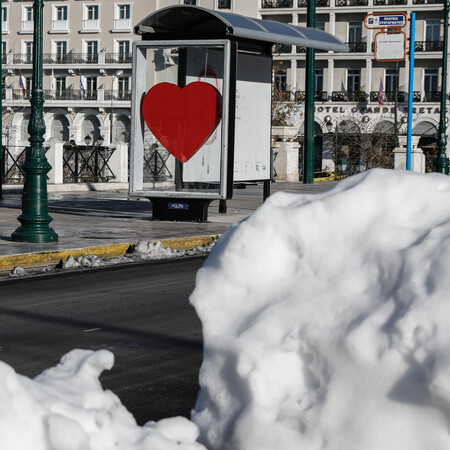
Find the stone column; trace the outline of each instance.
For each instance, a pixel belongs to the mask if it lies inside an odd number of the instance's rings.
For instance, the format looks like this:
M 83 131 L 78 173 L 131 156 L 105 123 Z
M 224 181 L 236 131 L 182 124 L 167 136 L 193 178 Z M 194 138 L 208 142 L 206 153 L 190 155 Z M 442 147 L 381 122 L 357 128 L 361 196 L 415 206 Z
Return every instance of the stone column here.
M 419 173 L 425 173 L 425 156 L 420 148 L 416 147 L 420 139 L 420 136 L 411 136 L 411 171 Z M 400 147 L 394 148 L 394 170 L 406 170 L 407 136 L 398 136 Z
M 277 181 L 282 181 L 299 182 L 299 177 L 298 167 L 299 159 L 299 143 L 294 140 L 297 134 L 297 128 L 288 126 L 279 126 L 275 127 L 272 127 L 272 131 L 274 159 L 274 173 L 276 174 L 274 178 Z

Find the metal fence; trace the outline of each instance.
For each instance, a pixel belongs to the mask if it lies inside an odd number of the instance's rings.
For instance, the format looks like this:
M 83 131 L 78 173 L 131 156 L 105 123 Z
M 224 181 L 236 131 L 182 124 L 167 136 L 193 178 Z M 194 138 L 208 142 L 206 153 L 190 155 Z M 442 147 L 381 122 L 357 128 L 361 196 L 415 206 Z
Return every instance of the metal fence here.
M 23 184 L 25 175 L 21 167 L 25 160 L 26 153 L 27 147 L 19 146 L 2 146 L 3 154 L 0 162 L 1 166 L 0 173 L 1 171 L 1 184 Z
M 70 183 L 103 182 L 107 182 L 116 177 L 109 165 L 109 161 L 115 149 L 104 146 L 79 146 L 65 145 L 63 155 L 63 183 Z
M 167 166 L 167 162 L 170 155 L 168 151 L 154 143 L 151 146 L 144 149 L 144 182 L 157 182 L 166 181 L 174 177 Z

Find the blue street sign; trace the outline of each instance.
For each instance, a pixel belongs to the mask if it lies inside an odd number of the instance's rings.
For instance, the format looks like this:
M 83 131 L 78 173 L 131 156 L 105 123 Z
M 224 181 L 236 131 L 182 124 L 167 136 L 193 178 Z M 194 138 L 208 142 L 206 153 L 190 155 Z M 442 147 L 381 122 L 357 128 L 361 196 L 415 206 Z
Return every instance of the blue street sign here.
M 401 28 L 406 25 L 407 21 L 406 13 L 394 13 L 392 14 L 368 14 L 365 19 L 365 24 L 366 28 L 374 29 L 377 28 Z

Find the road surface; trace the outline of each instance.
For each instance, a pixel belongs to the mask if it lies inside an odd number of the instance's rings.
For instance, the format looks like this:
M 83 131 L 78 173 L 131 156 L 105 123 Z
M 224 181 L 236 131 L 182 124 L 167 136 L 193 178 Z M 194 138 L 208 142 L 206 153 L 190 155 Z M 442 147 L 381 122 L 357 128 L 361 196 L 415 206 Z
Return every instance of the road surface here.
M 55 275 L 4 281 L 0 282 L 0 360 L 10 364 L 18 373 L 33 377 L 59 362 L 62 355 L 74 348 L 91 349 L 109 349 L 114 353 L 116 362 L 112 370 L 104 373 L 101 378 L 104 388 L 111 389 L 134 415 L 139 424 L 177 415 L 189 416 L 198 392 L 198 372 L 202 358 L 201 323 L 187 300 L 194 287 L 196 272 L 201 266 L 205 258 L 196 257 L 151 263 L 72 272 Z

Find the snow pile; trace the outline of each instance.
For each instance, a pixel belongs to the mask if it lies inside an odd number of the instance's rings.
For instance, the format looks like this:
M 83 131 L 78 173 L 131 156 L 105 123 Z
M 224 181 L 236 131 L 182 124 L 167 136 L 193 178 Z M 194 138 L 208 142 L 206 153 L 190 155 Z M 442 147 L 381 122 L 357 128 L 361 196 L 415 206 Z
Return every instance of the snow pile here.
M 13 369 L 0 361 L 0 449 L 5 450 L 112 450 L 205 450 L 203 446 L 195 442 L 199 432 L 193 423 L 182 417 L 147 423 L 144 427 L 139 427 L 132 416 L 120 402 L 117 396 L 109 391 L 103 391 L 98 378 L 101 372 L 112 367 L 114 358 L 113 354 L 107 350 L 93 351 L 74 350 L 63 357 L 59 365 L 44 372 L 33 380 L 15 373 Z
M 203 323 L 205 355 L 200 375 L 201 390 L 193 417 L 201 432 L 187 419 L 173 418 L 139 427 L 112 392 L 102 390 L 98 377 L 102 370 L 112 367 L 112 354 L 105 350 L 94 352 L 76 350 L 65 356 L 61 364 L 32 380 L 18 375 L 8 366 L 0 363 L 0 450 L 201 450 L 201 441 L 211 450 L 448 450 L 450 446 L 450 276 L 450 178 L 440 175 L 420 175 L 403 172 L 375 170 L 344 180 L 326 193 L 300 196 L 278 192 L 249 218 L 222 235 L 197 277 L 197 284 L 191 298 Z
M 200 376 L 201 392 L 192 418 L 201 429 L 201 441 L 213 450 L 319 450 L 449 450 L 450 443 L 450 179 L 442 175 L 420 175 L 401 172 L 375 170 L 347 179 L 325 193 L 306 196 L 279 193 L 272 197 L 248 219 L 224 234 L 197 276 L 197 285 L 191 299 L 203 323 L 205 354 Z

